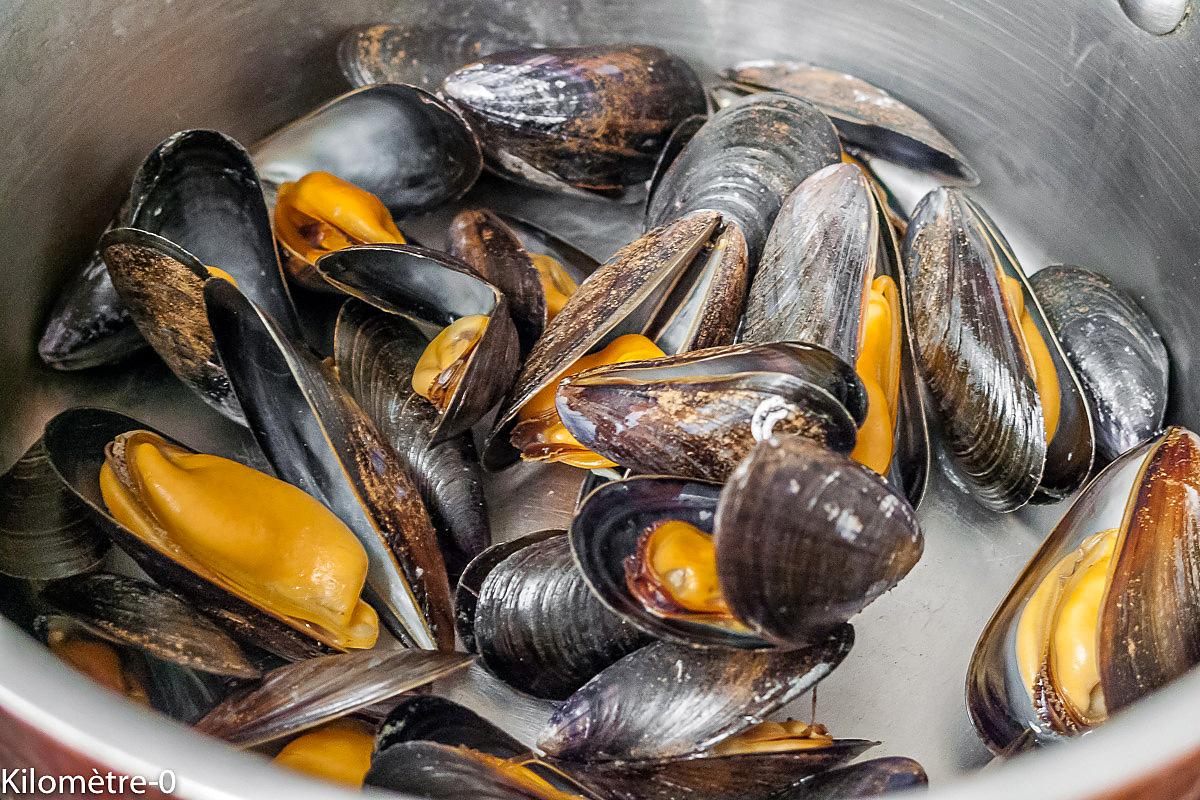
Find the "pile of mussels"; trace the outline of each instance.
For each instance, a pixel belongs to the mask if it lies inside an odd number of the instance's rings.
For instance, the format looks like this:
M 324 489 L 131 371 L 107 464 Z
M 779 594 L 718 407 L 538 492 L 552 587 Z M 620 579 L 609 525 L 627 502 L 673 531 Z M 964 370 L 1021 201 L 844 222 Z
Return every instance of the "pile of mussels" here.
M 915 110 L 858 78 L 794 61 L 737 64 L 709 91 L 682 59 L 651 46 L 530 47 L 472 31 L 384 25 L 352 31 L 338 51 L 353 89 L 247 149 L 215 130 L 182 130 L 153 149 L 91 260 L 58 302 L 39 348 L 47 363 L 65 371 L 112 363 L 147 345 L 215 411 L 248 428 L 262 452 L 240 464 L 112 410 L 76 407 L 60 414 L 0 483 L 0 568 L 34 592 L 32 630 L 54 653 L 112 689 L 216 736 L 315 775 L 432 798 L 786 799 L 873 795 L 926 782 L 920 765 L 900 757 L 846 764 L 876 743 L 834 737 L 817 721 L 767 719 L 834 670 L 852 646 L 851 618 L 901 580 L 921 558 L 923 541 L 916 515 L 931 464 L 927 414 L 955 482 L 998 513 L 1078 495 L 984 631 L 969 671 L 968 708 L 990 748 L 1007 753 L 1084 732 L 1200 662 L 1199 438 L 1181 427 L 1163 430 L 1167 352 L 1145 315 L 1103 276 L 1058 266 L 1027 277 L 999 229 L 963 188 L 978 181 L 954 146 Z M 645 202 L 645 233 L 600 264 L 550 232 L 484 208 L 457 208 L 441 251 L 412 242 L 404 220 L 459 200 L 486 168 L 504 178 L 592 202 Z M 492 544 L 481 474 L 527 461 L 560 462 L 589 471 L 569 530 L 540 531 Z M 466 708 L 429 693 L 428 684 L 476 661 L 493 680 L 559 705 L 535 743 L 519 742 Z M 907 216 L 872 170 L 880 158 L 931 174 L 941 183 Z M 110 543 L 131 556 L 139 577 L 100 571 Z

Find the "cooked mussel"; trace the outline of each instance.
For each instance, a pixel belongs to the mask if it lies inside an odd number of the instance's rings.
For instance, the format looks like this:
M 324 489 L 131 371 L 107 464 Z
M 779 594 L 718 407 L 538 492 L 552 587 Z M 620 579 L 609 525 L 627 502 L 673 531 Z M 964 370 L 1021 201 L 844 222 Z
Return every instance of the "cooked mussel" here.
M 369 563 L 366 582 L 368 597 L 394 634 L 415 646 L 451 648 L 453 640 L 451 601 L 445 567 L 427 511 L 403 462 L 336 378 L 331 368 L 281 333 L 274 321 L 227 281 L 213 278 L 205 286 L 205 305 L 218 348 L 253 435 L 277 475 L 295 485 L 332 509 L 366 550 Z
M 150 706 L 149 677 L 146 673 L 145 664 L 137 655 L 85 630 L 65 618 L 50 616 L 37 619 L 35 630 L 39 637 L 58 659 L 101 686 L 139 705 Z
M 910 338 L 905 299 L 907 292 L 897 242 L 867 175 L 855 164 L 841 163 L 822 168 L 805 179 L 786 199 L 774 223 L 749 292 L 740 340 L 752 343 L 802 341 L 826 347 L 855 368 L 870 398 L 851 457 L 886 477 L 901 488 L 914 506 L 919 504 L 931 462 L 921 394 Z
M 412 376 L 429 341 L 409 322 L 354 299 L 344 303 L 337 317 L 334 339 L 334 358 L 339 378 L 405 464 L 414 479 L 434 526 L 452 583 L 457 580 L 464 567 L 489 544 L 491 539 L 481 471 L 470 431 L 433 443 L 433 435 L 440 416 L 436 408 L 412 391 Z
M 115 412 L 83 408 L 63 412 L 48 423 L 43 437 L 51 465 L 100 527 L 158 583 L 183 595 L 244 641 L 293 660 L 337 649 L 372 646 L 376 635 L 375 613 L 357 596 L 366 575 L 366 556 L 342 523 L 315 500 L 294 487 L 232 461 L 191 451 L 138 421 Z M 279 583 L 280 575 L 290 575 L 289 582 Z M 236 516 L 240 524 L 227 523 Z
M 769 434 L 806 436 L 835 451 L 849 453 L 854 446 L 857 426 L 867 412 L 866 396 L 861 381 L 841 359 L 821 347 L 783 342 L 763 345 L 735 345 L 691 351 L 682 355 L 596 367 L 561 380 L 557 392 L 556 408 L 564 425 L 582 446 L 634 472 L 724 481 L 759 439 Z
M 1027 566 L 983 632 L 972 659 L 967 682 L 968 707 L 980 735 L 993 750 L 1002 751 L 1023 735 L 1042 743 L 1082 733 L 1105 722 L 1112 715 L 1200 664 L 1200 580 L 1194 567 L 1200 557 L 1200 515 L 1193 500 L 1200 489 L 1200 437 L 1184 428 L 1173 427 L 1115 460 L 1085 487 Z
M 235 693 L 215 708 L 195 726 L 198 731 L 243 747 L 250 747 L 311 729 L 432 682 L 470 664 L 475 657 L 461 653 L 384 648 L 327 656 L 282 666 L 265 675 L 260 683 Z
M 636 477 L 610 483 L 594 491 L 578 510 L 569 535 L 582 574 L 602 601 L 635 625 L 660 638 L 698 646 L 751 649 L 796 648 L 827 635 L 901 580 L 921 556 L 923 540 L 910 504 L 875 473 L 802 437 L 784 437 L 760 442 L 724 485 L 666 477 Z
M 658 48 L 639 45 L 603 45 L 595 46 L 513 50 L 487 56 L 448 75 L 441 92 L 461 110 L 478 135 L 491 168 L 502 175 L 551 189 L 571 188 L 592 191 L 617 191 L 647 180 L 667 137 L 683 119 L 705 111 L 704 91 L 695 73 L 683 60 Z
M 772 796 L 771 800 L 846 800 L 851 797 L 857 800 L 923 787 L 928 784 L 928 777 L 920 764 L 911 758 L 893 756 L 868 760 L 815 775 L 782 792 Z
M 884 90 L 852 75 L 796 61 L 747 61 L 723 71 L 723 76 L 738 87 L 752 91 L 784 92 L 813 104 L 833 120 L 841 136 L 848 144 L 913 168 L 933 173 L 946 185 L 973 185 L 979 182 L 977 175 L 954 145 L 925 117 Z
M 657 181 L 657 186 L 647 205 L 646 227 L 658 226 L 697 210 L 719 211 L 729 226 L 737 228 L 744 239 L 752 265 L 757 262 L 772 224 L 785 196 L 803 179 L 821 167 L 840 161 L 841 148 L 829 118 L 807 103 L 783 94 L 765 94 L 744 99 L 715 114 L 696 132 Z
M 381 23 L 354 28 L 344 35 L 338 45 L 338 63 L 348 82 L 354 86 L 385 83 L 409 84 L 431 91 L 436 90 L 450 73 L 464 65 L 496 52 L 514 49 L 520 44 L 514 39 L 485 29 L 460 28 L 428 23 L 418 25 Z
M 32 581 L 49 581 L 89 572 L 98 566 L 109 546 L 109 540 L 91 521 L 85 509 L 61 480 L 52 466 L 43 441 L 39 439 L 7 472 L 0 476 L 0 574 Z
M 284 265 L 291 278 L 306 288 L 316 291 L 334 291 L 315 271 L 315 261 L 327 253 L 357 244 L 384 243 L 405 243 L 405 237 L 397 227 L 389 211 L 377 197 L 327 172 L 319 171 L 306 174 L 294 182 L 284 182 L 278 187 L 273 214 L 276 236 L 285 255 Z
M 367 245 L 341 249 L 322 258 L 317 265 L 318 272 L 331 284 L 357 299 L 437 331 L 415 366 L 411 381 L 414 391 L 437 407 L 442 414 L 432 435 L 435 443 L 465 432 L 495 405 L 511 385 L 519 363 L 518 339 L 509 311 L 509 301 L 496 287 L 479 277 L 471 268 L 446 254 L 406 245 Z
M 520 240 L 521 244 L 533 259 L 540 272 L 561 270 L 577 286 L 599 268 L 600 264 L 595 258 L 551 232 L 532 222 L 509 214 L 499 213 L 499 217 Z M 561 311 L 561 306 L 554 308 L 559 298 L 552 298 L 548 306 L 548 313 L 551 318 Z M 562 305 L 569 299 L 570 292 L 561 298 Z M 546 262 L 539 267 L 539 262 Z
M 555 391 L 562 378 L 599 365 L 659 357 L 663 354 L 731 343 L 740 313 L 748 277 L 747 253 L 736 228 L 722 225 L 719 213 L 697 212 L 648 233 L 620 250 L 578 288 L 536 343 L 501 410 L 484 449 L 484 465 L 492 469 L 512 463 L 514 447 L 525 459 L 561 461 L 585 468 L 611 466 L 612 462 L 583 448 L 565 429 L 555 410 Z
M 546 531 L 496 546 L 480 555 L 464 575 L 456 594 L 460 638 L 474 651 L 480 653 L 482 663 L 501 680 L 520 691 L 538 697 L 563 700 L 614 661 L 645 644 L 649 637 L 607 609 L 592 593 L 575 564 L 565 531 Z
M 251 151 L 263 181 L 274 187 L 297 181 L 311 172 L 326 171 L 377 197 L 394 214 L 400 217 L 429 210 L 459 198 L 473 185 L 483 166 L 478 141 L 459 115 L 438 97 L 414 86 L 383 84 L 359 88 L 336 98 L 278 130 L 254 146 Z
M 924 197 L 913 214 L 904 243 L 909 312 L 918 366 L 928 389 L 956 475 L 982 504 L 999 511 L 1010 511 L 1030 501 L 1046 502 L 1064 498 L 1080 486 L 1089 474 L 1093 456 L 1093 434 L 1083 393 L 1010 247 L 985 213 L 958 189 L 937 189 Z
M 147 196 L 130 226 L 111 229 L 101 239 L 99 247 L 116 290 L 141 333 L 182 381 L 218 410 L 237 421 L 244 421 L 215 352 L 203 305 L 202 284 L 214 270 L 236 282 L 243 291 L 276 319 L 287 334 L 296 336 L 298 329 L 279 263 L 262 190 L 249 156 L 235 141 L 214 131 L 194 130 L 175 134 L 154 150 L 140 169 L 138 180 Z
M 549 321 L 559 312 L 578 286 L 564 266 L 551 256 L 527 252 L 520 237 L 499 215 L 484 209 L 468 209 L 455 216 L 450 225 L 449 236 L 449 252 L 466 264 L 505 295 L 520 340 L 523 354 L 529 352 Z
M 371 727 L 362 721 L 350 718 L 334 720 L 304 733 L 289 741 L 272 760 L 274 764 L 315 777 L 357 788 L 361 787 L 370 766 L 374 737 Z
M 1028 279 L 1066 356 L 1072 364 L 1089 401 L 1098 462 L 1107 463 L 1161 430 L 1168 397 L 1169 362 L 1163 341 L 1144 312 L 1106 277 L 1077 266 L 1050 266 L 1035 273 Z

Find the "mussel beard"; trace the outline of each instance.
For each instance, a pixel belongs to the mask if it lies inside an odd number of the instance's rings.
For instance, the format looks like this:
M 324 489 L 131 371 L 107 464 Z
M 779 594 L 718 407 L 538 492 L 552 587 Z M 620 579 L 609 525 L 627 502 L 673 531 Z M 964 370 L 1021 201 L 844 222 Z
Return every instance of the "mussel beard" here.
M 873 278 L 865 295 L 856 365 L 856 370 L 866 390 L 868 398 L 867 416 L 859 428 L 855 446 L 850 455 L 852 459 L 886 477 L 892 465 L 894 449 L 900 387 L 902 332 L 898 290 L 895 281 L 889 276 L 881 275 Z
M 395 224 L 389 211 L 376 196 L 327 172 L 310 172 L 297 181 L 282 183 L 278 190 L 274 216 L 276 235 L 289 251 L 310 265 L 325 254 L 354 245 L 377 243 L 405 244 L 405 238 Z
M 1062 733 L 1076 733 L 1103 723 L 1108 716 L 1101 678 L 1100 653 L 1101 616 L 1110 584 L 1114 558 L 1120 538 L 1118 529 L 1110 529 L 1086 538 L 1077 549 L 1066 556 L 1044 577 L 1022 612 L 1016 634 L 1016 655 L 1022 679 L 1040 719 Z
M 560 417 L 554 401 L 558 386 L 562 380 L 585 370 L 601 366 L 664 357 L 664 353 L 656 344 L 640 334 L 626 334 L 615 339 L 603 349 L 580 358 L 529 400 L 519 411 L 517 423 L 510 435 L 510 443 L 520 451 L 522 460 L 559 462 L 586 469 L 610 468 L 617 467 L 616 463 L 585 448 L 567 429 Z
M 667 520 L 646 528 L 639 540 L 637 552 L 625 560 L 626 584 L 631 594 L 648 612 L 666 619 L 682 619 L 739 630 L 746 630 L 732 615 L 722 592 L 717 575 L 715 544 L 711 535 L 690 523 L 678 520 Z
M 1002 271 L 999 275 L 1001 292 L 1013 329 L 1022 345 L 1023 352 L 1041 404 L 1047 445 L 1052 441 L 1057 430 L 1060 415 L 1062 395 L 1055 365 L 1046 342 L 1026 307 L 1021 282 L 1016 278 L 1005 275 Z
M 100 476 L 101 496 L 113 517 L 153 548 L 200 575 L 207 576 L 259 608 L 319 629 L 320 637 L 341 648 L 370 648 L 376 643 L 379 622 L 373 609 L 359 598 L 367 573 L 367 553 L 347 527 L 321 503 L 292 485 L 228 459 L 189 451 L 147 431 L 132 431 L 108 444 Z
M 437 408 L 439 412 L 445 412 L 465 375 L 472 356 L 488 325 L 489 317 L 485 315 L 468 315 L 457 320 L 442 330 L 428 345 L 416 364 L 411 381 L 413 390 Z
M 360 788 L 369 769 L 375 738 L 365 724 L 351 719 L 342 719 L 327 724 L 293 739 L 272 760 L 277 765 L 330 781 Z

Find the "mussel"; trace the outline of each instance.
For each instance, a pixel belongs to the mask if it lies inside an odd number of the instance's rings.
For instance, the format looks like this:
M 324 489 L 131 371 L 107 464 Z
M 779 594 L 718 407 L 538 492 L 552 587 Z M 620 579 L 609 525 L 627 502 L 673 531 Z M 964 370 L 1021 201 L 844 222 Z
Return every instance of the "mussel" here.
M 884 90 L 853 75 L 805 63 L 792 61 L 746 61 L 724 70 L 722 74 L 740 90 L 784 92 L 812 103 L 832 119 L 842 137 L 848 144 L 916 169 L 931 172 L 946 185 L 976 185 L 980 180 L 956 147 L 925 117 Z
M 195 130 L 175 134 L 154 150 L 138 173 L 147 195 L 130 226 L 111 229 L 102 237 L 99 247 L 115 288 L 140 331 L 177 376 L 216 409 L 239 422 L 245 422 L 216 353 L 204 312 L 202 286 L 211 273 L 227 276 L 277 320 L 289 335 L 298 336 L 298 328 L 278 259 L 262 189 L 249 156 L 234 140 L 213 131 Z M 148 229 L 139 228 L 143 219 L 151 223 Z
M 433 435 L 440 417 L 436 408 L 412 390 L 412 376 L 428 341 L 415 327 L 400 317 L 382 312 L 356 299 L 344 303 L 337 317 L 334 339 L 334 358 L 339 378 L 403 461 L 416 484 L 433 523 L 451 580 L 455 582 L 467 563 L 489 545 L 491 539 L 481 471 L 470 430 L 433 444 Z
M 497 545 L 480 555 L 465 572 L 456 595 L 458 629 L 461 638 L 491 672 L 515 689 L 540 698 L 565 699 L 609 664 L 647 643 L 649 637 L 607 609 L 592 593 L 573 560 L 570 544 L 564 531 L 545 531 Z
M 555 390 L 564 377 L 599 365 L 639 360 L 732 342 L 743 301 L 749 266 L 744 245 L 734 227 L 722 226 L 719 213 L 697 212 L 653 230 L 620 250 L 579 287 L 535 344 L 497 418 L 484 450 L 484 466 L 497 469 L 512 463 L 515 447 L 526 459 L 562 461 L 584 467 L 612 466 L 610 461 L 585 449 L 567 432 L 555 410 Z
M 335 377 L 330 367 L 284 335 L 272 320 L 227 281 L 213 278 L 205 286 L 205 305 L 216 342 L 255 439 L 277 475 L 315 497 L 336 513 L 366 550 L 369 561 L 367 595 L 394 634 L 415 646 L 451 648 L 453 639 L 451 602 L 445 567 L 427 511 L 401 459 L 383 439 L 371 421 Z
M 371 727 L 359 720 L 345 718 L 334 720 L 302 734 L 288 742 L 273 759 L 274 764 L 329 781 L 360 788 L 369 769 L 375 739 Z
M 358 598 L 366 572 L 366 555 L 342 523 L 311 497 L 292 486 L 229 460 L 193 452 L 136 420 L 114 412 L 83 408 L 63 412 L 48 423 L 43 438 L 51 466 L 95 521 L 155 581 L 187 598 L 242 640 L 292 660 L 332 650 L 374 645 L 377 629 L 374 611 Z M 235 517 L 244 521 L 244 528 L 227 523 Z
M 509 306 L 524 354 L 529 352 L 549 321 L 559 312 L 577 288 L 576 280 L 558 260 L 546 254 L 528 252 L 518 234 L 496 213 L 482 209 L 468 209 L 455 216 L 450 225 L 449 236 L 449 251 L 502 292 L 509 301 Z
M 658 226 L 698 210 L 719 211 L 728 226 L 737 229 L 745 243 L 751 264 L 757 263 L 772 224 L 785 196 L 810 173 L 840 160 L 841 148 L 829 118 L 808 103 L 783 94 L 764 94 L 744 99 L 717 113 L 698 129 L 659 178 L 646 210 L 646 228 Z
M 429 23 L 417 25 L 380 23 L 354 28 L 345 34 L 339 42 L 337 56 L 342 73 L 352 86 L 386 83 L 410 84 L 431 91 L 437 90 L 447 75 L 464 65 L 497 52 L 515 49 L 519 43 L 514 39 L 483 28 L 459 28 Z
M 774 223 L 749 292 L 740 340 L 752 343 L 803 341 L 826 347 L 858 371 L 870 399 L 851 457 L 885 476 L 903 490 L 914 507 L 920 503 L 931 461 L 921 395 L 909 333 L 907 293 L 898 247 L 880 201 L 865 173 L 855 164 L 841 163 L 824 167 L 806 178 L 786 199 Z
M 1028 279 L 1068 360 L 1072 363 L 1088 400 L 1096 442 L 1096 458 L 1103 465 L 1160 431 L 1168 398 L 1169 361 L 1164 343 L 1148 317 L 1131 299 L 1106 278 L 1088 269 L 1070 266 L 1050 266 L 1035 273 Z
M 505 295 L 478 275 L 468 266 L 446 254 L 407 245 L 363 245 L 336 251 L 318 260 L 317 269 L 328 283 L 367 303 L 430 329 L 435 334 L 418 361 L 411 378 L 412 389 L 437 407 L 441 416 L 431 435 L 434 443 L 462 434 L 486 414 L 507 391 L 516 373 L 519 358 L 518 341 Z
M 299 180 L 311 172 L 326 171 L 377 197 L 394 214 L 400 217 L 429 210 L 459 198 L 474 184 L 483 166 L 478 141 L 459 115 L 438 97 L 413 85 L 385 84 L 363 87 L 341 95 L 273 133 L 251 149 L 263 181 L 274 187 Z
M 999 511 L 1010 511 L 1030 501 L 1049 502 L 1068 496 L 1086 480 L 1093 460 L 1093 434 L 1083 393 L 1010 247 L 985 213 L 958 189 L 937 189 L 924 197 L 913 214 L 904 243 L 909 312 L 918 364 L 928 390 L 957 476 L 983 505 Z
M 771 438 L 757 445 L 724 485 L 666 477 L 633 477 L 597 488 L 578 510 L 569 535 L 581 572 L 599 598 L 615 612 L 655 636 L 680 643 L 710 647 L 753 649 L 794 649 L 828 634 L 901 580 L 920 558 L 924 542 L 913 511 L 905 499 L 873 472 L 802 437 Z
M 462 111 L 482 143 L 490 167 L 500 174 L 554 190 L 568 188 L 597 192 L 614 192 L 647 180 L 670 133 L 685 118 L 705 111 L 704 91 L 696 75 L 684 60 L 658 48 L 639 45 L 604 45 L 516 50 L 490 55 L 456 70 L 442 83 L 442 93 Z
M 596 367 L 563 379 L 557 390 L 556 408 L 564 425 L 582 446 L 634 472 L 724 481 L 759 439 L 774 435 L 803 435 L 837 452 L 848 453 L 854 448 L 857 428 L 867 413 L 866 395 L 860 379 L 842 360 L 822 347 L 783 342 L 763 345 L 735 345 L 691 351 L 682 355 Z
M 1104 723 L 1112 715 L 1200 664 L 1200 579 L 1195 566 L 1200 557 L 1200 514 L 1194 500 L 1200 488 L 1200 437 L 1184 428 L 1173 427 L 1113 461 L 1086 486 L 1027 566 L 982 633 L 971 662 L 967 686 L 968 707 L 979 733 L 992 750 L 1003 751 L 1024 735 L 1042 743 L 1082 733 Z

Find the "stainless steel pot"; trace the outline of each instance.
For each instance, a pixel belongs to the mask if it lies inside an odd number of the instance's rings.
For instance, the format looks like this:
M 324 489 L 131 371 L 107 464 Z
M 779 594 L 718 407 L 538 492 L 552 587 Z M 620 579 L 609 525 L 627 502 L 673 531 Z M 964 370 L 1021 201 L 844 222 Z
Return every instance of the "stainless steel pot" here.
M 1027 266 L 1075 262 L 1100 269 L 1140 299 L 1173 350 L 1173 420 L 1200 427 L 1200 371 L 1192 336 L 1200 316 L 1200 290 L 1193 275 L 1200 250 L 1197 104 L 1200 100 L 1200 41 L 1179 0 L 767 0 L 597 0 L 429 2 L 262 0 L 253 3 L 189 0 L 82 0 L 75 4 L 11 0 L 0 7 L 0 115 L 6 122 L 0 162 L 0 241 L 5 243 L 0 287 L 0 462 L 8 463 L 34 439 L 47 417 L 73 401 L 112 402 L 175 431 L 199 424 L 199 410 L 179 411 L 182 396 L 153 364 L 74 376 L 54 373 L 38 364 L 32 346 L 53 293 L 94 242 L 140 158 L 165 135 L 185 127 L 216 127 L 249 142 L 342 87 L 331 56 L 337 35 L 352 24 L 391 19 L 487 19 L 542 41 L 647 40 L 672 48 L 707 70 L 748 57 L 794 57 L 846 69 L 881 85 L 929 115 L 965 152 L 984 179 L 978 195 L 1018 245 Z M 948 485 L 938 484 L 921 512 L 929 543 L 924 562 L 903 585 L 862 615 L 857 650 L 822 688 L 822 708 L 841 734 L 882 738 L 887 751 L 912 755 L 927 765 L 938 798 L 1199 797 L 1200 793 L 1200 675 L 1191 675 L 1082 740 L 974 774 L 988 759 L 964 714 L 961 686 L 970 649 L 989 614 L 1062 508 L 1031 511 L 1001 519 L 985 515 Z M 187 797 L 336 796 L 338 791 L 279 771 L 112 699 L 63 666 L 11 624 L 0 620 L 0 768 L 27 767 L 90 775 L 93 768 L 154 777 L 165 768 L 178 775 L 178 793 Z M 513 533 L 543 522 L 546 491 L 571 492 L 561 473 L 503 478 L 498 524 Z M 602 252 L 634 229 L 628 219 L 609 209 L 561 220 L 580 241 Z M 515 728 L 532 728 L 543 709 L 502 708 L 478 696 L 469 678 L 449 691 L 471 697 Z M 551 215 L 558 201 L 542 197 L 533 210 Z

